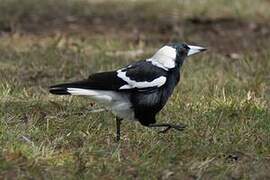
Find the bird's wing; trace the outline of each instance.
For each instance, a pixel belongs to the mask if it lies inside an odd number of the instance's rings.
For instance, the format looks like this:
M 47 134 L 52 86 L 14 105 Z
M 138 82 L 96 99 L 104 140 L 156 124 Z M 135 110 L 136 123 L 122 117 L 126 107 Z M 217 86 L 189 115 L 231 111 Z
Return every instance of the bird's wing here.
M 112 71 L 110 72 L 103 72 L 90 75 L 88 79 L 86 80 L 88 85 L 90 89 L 109 90 L 117 90 L 126 83 L 121 79 L 117 77 L 117 73 L 116 71 Z
M 121 79 L 126 83 L 118 89 L 121 90 L 140 90 L 138 91 L 150 90 L 155 89 L 164 85 L 166 82 L 167 71 L 159 67 L 155 66 L 150 62 L 146 61 L 139 61 L 117 71 L 117 77 Z
M 81 81 L 75 82 L 56 85 L 49 88 L 52 93 L 65 94 L 68 87 L 69 88 L 76 88 L 90 90 L 88 89 L 95 90 L 103 90 L 124 91 L 128 91 L 132 90 L 139 91 L 149 91 L 160 87 L 165 84 L 166 80 L 166 74 L 167 72 L 163 69 L 153 65 L 149 62 L 145 61 L 139 61 L 117 71 L 105 72 L 98 73 L 90 75 L 88 79 Z
M 120 69 L 116 71 L 98 73 L 90 75 L 89 78 L 82 84 L 85 84 L 85 88 L 90 89 L 108 90 L 121 91 L 137 90 L 138 91 L 147 91 L 155 89 L 164 85 L 166 80 L 167 71 L 154 65 L 150 62 L 146 61 L 140 61 L 132 64 L 126 67 Z

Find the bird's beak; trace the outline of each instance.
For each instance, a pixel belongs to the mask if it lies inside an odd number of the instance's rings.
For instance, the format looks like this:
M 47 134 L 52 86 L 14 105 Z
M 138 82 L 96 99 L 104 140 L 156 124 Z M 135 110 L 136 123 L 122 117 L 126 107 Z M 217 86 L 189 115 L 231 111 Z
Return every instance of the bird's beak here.
M 196 54 L 203 51 L 207 50 L 207 49 L 203 47 L 197 46 L 188 45 L 189 49 L 190 48 L 188 52 L 187 56 L 192 56 L 190 55 Z

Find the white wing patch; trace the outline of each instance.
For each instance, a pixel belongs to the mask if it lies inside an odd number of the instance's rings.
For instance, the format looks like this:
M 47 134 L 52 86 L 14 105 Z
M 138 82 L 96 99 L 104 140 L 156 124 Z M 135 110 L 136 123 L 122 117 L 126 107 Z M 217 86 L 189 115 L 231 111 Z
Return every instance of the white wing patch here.
M 154 65 L 158 67 L 162 68 L 166 70 L 170 69 L 175 67 L 176 51 L 176 49 L 172 47 L 168 46 L 164 46 L 155 53 L 152 58 L 146 60 L 149 61 Z
M 127 75 L 126 77 L 126 72 L 121 72 L 123 71 L 119 70 L 116 72 L 118 73 L 117 76 L 129 84 L 120 87 L 119 89 L 127 89 L 138 88 L 142 88 L 155 87 L 155 86 L 159 87 L 165 84 L 166 80 L 166 78 L 165 76 L 161 76 L 157 78 L 152 81 L 148 82 L 149 81 L 138 82 L 134 80 L 131 80 Z

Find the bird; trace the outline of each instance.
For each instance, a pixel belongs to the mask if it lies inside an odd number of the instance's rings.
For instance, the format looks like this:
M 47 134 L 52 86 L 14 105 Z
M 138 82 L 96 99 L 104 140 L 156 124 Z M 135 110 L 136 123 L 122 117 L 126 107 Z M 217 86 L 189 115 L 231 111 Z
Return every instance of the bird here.
M 164 133 L 171 129 L 175 129 L 181 131 L 186 127 L 184 124 L 180 124 L 176 125 L 167 123 L 156 124 L 156 114 L 161 111 L 172 94 L 180 79 L 180 70 L 186 58 L 190 56 L 207 50 L 207 48 L 199 46 L 189 45 L 186 43 L 167 43 L 157 50 L 152 57 L 142 60 L 137 61 L 116 70 L 104 72 L 100 72 L 92 74 L 86 79 L 69 83 L 58 84 L 49 87 L 49 92 L 56 95 L 74 95 L 87 96 L 91 99 L 111 110 L 115 116 L 116 124 L 116 141 L 120 142 L 120 127 L 123 119 L 137 121 L 142 125 L 151 128 L 160 127 L 165 130 L 158 131 Z

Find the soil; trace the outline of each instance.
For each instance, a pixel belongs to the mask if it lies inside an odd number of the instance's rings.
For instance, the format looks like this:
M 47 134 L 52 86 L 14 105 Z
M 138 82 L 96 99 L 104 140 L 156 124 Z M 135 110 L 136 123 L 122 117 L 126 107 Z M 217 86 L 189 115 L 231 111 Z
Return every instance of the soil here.
M 4 26 L 0 27 L 0 34 L 18 33 L 39 35 L 60 33 L 71 34 L 77 34 L 81 36 L 93 36 L 97 34 L 117 38 L 121 37 L 123 39 L 135 43 L 143 41 L 147 44 L 160 43 L 160 42 L 165 43 L 172 41 L 185 41 L 191 43 L 199 44 L 210 47 L 214 51 L 227 55 L 233 56 L 245 52 L 260 52 L 269 47 L 270 33 L 270 25 L 268 22 L 264 23 L 260 22 L 246 21 L 230 18 L 205 19 L 195 17 L 182 20 L 176 20 L 168 22 L 163 20 L 159 22 L 155 21 L 147 21 L 147 22 L 135 20 L 129 22 L 125 20 L 120 20 L 115 18 L 109 19 L 107 18 L 95 17 L 95 18 L 79 21 L 81 20 L 67 21 L 58 21 L 32 22 L 31 21 L 23 22 L 10 26 Z

